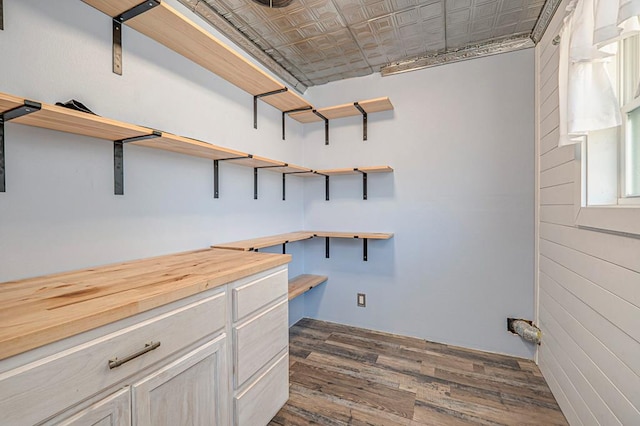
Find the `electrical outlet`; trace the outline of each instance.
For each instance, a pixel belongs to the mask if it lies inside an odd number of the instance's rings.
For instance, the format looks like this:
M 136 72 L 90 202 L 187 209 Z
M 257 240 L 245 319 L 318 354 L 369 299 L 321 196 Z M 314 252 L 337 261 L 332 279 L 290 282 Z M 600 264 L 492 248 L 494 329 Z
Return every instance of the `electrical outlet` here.
M 357 306 L 360 307 L 366 307 L 366 294 L 362 293 L 358 293 L 357 296 Z

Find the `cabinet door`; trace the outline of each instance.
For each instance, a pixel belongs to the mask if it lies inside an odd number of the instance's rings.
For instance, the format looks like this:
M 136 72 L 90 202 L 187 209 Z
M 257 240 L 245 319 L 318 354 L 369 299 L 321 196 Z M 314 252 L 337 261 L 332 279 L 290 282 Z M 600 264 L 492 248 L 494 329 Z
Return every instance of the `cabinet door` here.
M 201 426 L 228 425 L 228 375 L 225 351 L 226 338 L 224 334 L 173 362 L 161 368 L 132 386 L 132 417 L 134 426 L 176 426 L 185 425 Z
M 60 426 L 131 426 L 131 406 L 130 389 L 126 387 L 83 410 L 70 418 L 59 423 Z

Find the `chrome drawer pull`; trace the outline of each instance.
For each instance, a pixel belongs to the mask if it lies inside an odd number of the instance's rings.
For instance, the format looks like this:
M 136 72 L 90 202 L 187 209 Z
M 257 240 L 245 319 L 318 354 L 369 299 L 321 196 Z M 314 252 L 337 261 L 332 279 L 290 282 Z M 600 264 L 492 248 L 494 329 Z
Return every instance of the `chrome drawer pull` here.
M 160 341 L 156 342 L 152 342 L 145 344 L 144 348 L 137 352 L 127 356 L 121 359 L 116 358 L 108 361 L 109 368 L 112 369 L 116 368 L 146 353 L 156 349 L 161 345 Z

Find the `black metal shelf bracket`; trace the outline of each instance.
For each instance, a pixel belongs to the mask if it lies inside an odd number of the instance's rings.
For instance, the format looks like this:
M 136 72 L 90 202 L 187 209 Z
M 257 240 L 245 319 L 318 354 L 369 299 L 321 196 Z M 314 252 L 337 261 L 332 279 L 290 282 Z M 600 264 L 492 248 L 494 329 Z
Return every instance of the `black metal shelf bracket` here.
M 286 254 L 286 244 L 290 241 L 285 241 L 282 245 L 282 254 Z
M 363 178 L 363 200 L 367 200 L 368 195 L 367 188 L 367 173 L 362 171 L 357 168 L 354 168 L 354 171 L 361 173 Z
M 289 172 L 283 173 L 282 180 L 282 201 L 286 200 L 286 175 L 293 174 L 311 173 L 314 171 L 311 170 L 307 171 Z
M 330 258 L 330 239 L 329 237 L 325 237 L 325 258 Z
M 24 100 L 24 104 L 6 111 L 0 114 L 0 192 L 6 192 L 6 173 L 5 166 L 6 168 L 5 155 L 5 122 L 27 115 L 40 110 L 41 108 L 41 104 L 37 102 L 26 100 Z
M 368 240 L 369 239 L 365 238 L 363 240 L 363 261 L 367 261 L 368 259 Z
M 246 156 L 234 157 L 219 159 L 214 160 L 214 198 L 217 199 L 219 198 L 219 161 L 235 160 L 242 159 L 253 158 L 253 154 L 249 154 Z
M 122 75 L 122 24 L 129 20 L 158 6 L 162 2 L 159 0 L 147 0 L 128 10 L 117 16 L 112 18 L 112 30 L 113 46 L 112 50 L 113 60 L 113 74 Z
M 363 117 L 363 141 L 367 141 L 367 125 L 368 117 L 367 113 L 358 102 L 354 102 L 354 106 L 360 111 Z
M 311 110 L 313 108 L 310 106 L 302 108 L 301 108 L 284 111 L 282 113 L 282 140 L 285 140 L 285 116 L 291 113 L 299 112 Z
M 4 16 L 3 9 L 3 0 L 0 0 L 0 30 L 4 30 L 4 19 L 3 14 Z
M 133 137 L 120 140 L 114 141 L 114 195 L 124 195 L 124 150 L 123 148 L 124 144 L 144 140 L 162 137 L 162 132 L 154 130 L 151 134 Z
M 260 167 L 254 167 L 254 199 L 257 200 L 258 198 L 258 170 L 261 169 L 274 168 L 287 167 L 288 165 L 289 164 L 285 163 L 281 165 L 262 166 Z
M 289 88 L 285 87 L 284 88 L 264 93 L 256 95 L 253 96 L 253 113 L 254 121 L 253 125 L 254 129 L 257 129 L 257 104 L 258 98 L 260 98 L 274 95 L 289 91 L 288 90 L 288 89 Z
M 312 112 L 317 116 L 324 120 L 325 124 L 325 145 L 329 145 L 329 119 L 327 119 L 324 115 L 317 111 L 318 110 L 313 109 Z
M 328 201 L 330 200 L 330 193 L 329 176 L 327 175 L 325 175 L 325 200 Z

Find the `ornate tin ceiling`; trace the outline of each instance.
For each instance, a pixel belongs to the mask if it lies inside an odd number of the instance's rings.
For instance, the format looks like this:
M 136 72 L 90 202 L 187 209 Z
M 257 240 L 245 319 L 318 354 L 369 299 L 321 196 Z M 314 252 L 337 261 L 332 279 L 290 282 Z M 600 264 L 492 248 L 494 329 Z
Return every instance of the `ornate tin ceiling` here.
M 294 0 L 289 6 L 282 8 L 269 8 L 247 0 L 179 0 L 237 43 L 296 89 L 304 91 L 306 87 L 346 78 L 362 76 L 383 70 L 383 75 L 436 65 L 446 62 L 534 46 L 531 37 L 539 17 L 548 15 L 542 11 L 558 1 L 532 0 Z

